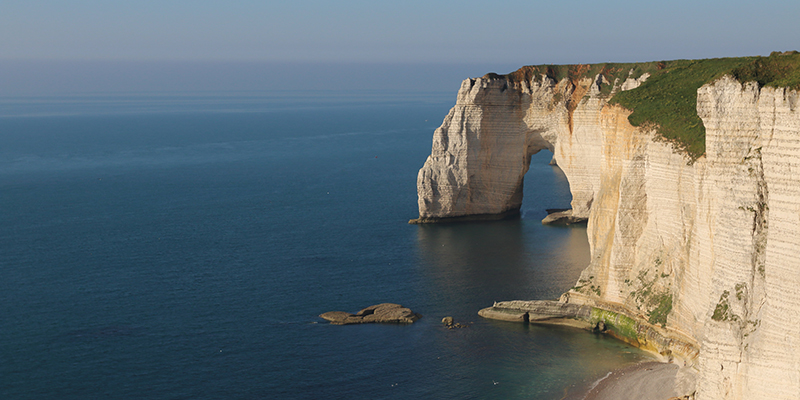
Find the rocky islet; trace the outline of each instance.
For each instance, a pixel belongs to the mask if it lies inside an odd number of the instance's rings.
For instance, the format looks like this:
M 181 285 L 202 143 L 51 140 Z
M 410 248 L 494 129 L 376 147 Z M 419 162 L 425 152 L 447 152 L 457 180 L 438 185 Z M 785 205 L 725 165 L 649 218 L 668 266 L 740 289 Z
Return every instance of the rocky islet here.
M 409 324 L 414 322 L 421 318 L 420 315 L 401 305 L 393 303 L 382 303 L 365 308 L 353 314 L 342 311 L 333 311 L 324 313 L 319 316 L 332 324 L 341 325 L 371 323 L 384 323 Z

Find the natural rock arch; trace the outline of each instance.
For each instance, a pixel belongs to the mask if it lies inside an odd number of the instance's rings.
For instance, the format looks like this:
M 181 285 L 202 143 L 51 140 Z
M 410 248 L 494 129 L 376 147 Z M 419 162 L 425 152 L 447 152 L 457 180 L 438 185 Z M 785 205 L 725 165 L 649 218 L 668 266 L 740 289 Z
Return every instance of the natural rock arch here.
M 569 98 L 575 90 L 575 85 L 559 84 L 548 78 L 526 82 L 508 82 L 505 78 L 485 77 L 463 81 L 456 103 L 434 134 L 431 154 L 418 174 L 419 216 L 413 223 L 438 222 L 444 220 L 466 220 L 499 219 L 518 214 L 522 203 L 524 178 L 530 166 L 531 156 L 544 149 L 552 152 L 557 163 L 561 164 L 557 139 L 572 128 L 571 120 L 574 109 L 560 99 Z M 578 209 L 584 218 L 588 214 L 588 202 L 580 200 L 585 196 L 578 196 Z M 550 105 L 543 110 L 532 105 Z

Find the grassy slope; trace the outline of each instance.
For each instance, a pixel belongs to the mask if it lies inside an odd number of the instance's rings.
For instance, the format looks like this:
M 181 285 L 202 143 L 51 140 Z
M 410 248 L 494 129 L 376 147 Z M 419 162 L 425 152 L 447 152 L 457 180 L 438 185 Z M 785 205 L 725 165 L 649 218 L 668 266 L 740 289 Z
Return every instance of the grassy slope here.
M 665 139 L 676 144 L 694 160 L 705 153 L 705 129 L 696 112 L 696 93 L 698 88 L 725 75 L 731 75 L 743 82 L 755 81 L 761 86 L 800 88 L 800 52 L 774 53 L 768 57 L 752 57 L 652 62 L 647 63 L 572 65 L 545 65 L 524 67 L 506 76 L 509 80 L 520 81 L 544 74 L 558 81 L 565 78 L 572 80 L 603 74 L 611 84 L 601 86 L 601 92 L 609 96 L 614 81 L 618 78 L 622 81 L 630 75 L 635 78 L 647 72 L 651 75 L 646 82 L 636 89 L 618 93 L 610 100 L 610 104 L 618 104 L 633 111 L 629 118 L 632 125 L 652 124 L 658 126 L 658 132 Z

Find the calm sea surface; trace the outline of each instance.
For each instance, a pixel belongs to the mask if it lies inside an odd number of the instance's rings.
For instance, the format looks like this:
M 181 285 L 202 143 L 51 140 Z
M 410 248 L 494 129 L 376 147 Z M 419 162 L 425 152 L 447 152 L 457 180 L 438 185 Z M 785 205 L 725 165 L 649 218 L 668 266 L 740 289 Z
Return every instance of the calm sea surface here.
M 558 399 L 599 378 L 609 370 L 642 359 L 643 354 L 611 339 L 568 328 L 528 326 L 481 319 L 476 311 L 500 300 L 554 298 L 573 285 L 589 257 L 585 228 L 543 227 L 544 209 L 569 206 L 568 184 L 559 169 L 547 165 L 550 153 L 536 155 L 527 179 L 521 220 L 436 226 L 407 225 L 417 214 L 415 178 L 430 151 L 432 134 L 456 99 L 454 93 L 310 93 L 284 92 L 186 95 L 134 95 L 31 98 L 0 98 L 0 399 Z M 413 325 L 330 326 L 316 316 L 330 310 L 354 311 L 380 302 L 398 302 L 424 315 Z M 444 315 L 471 326 L 448 331 L 439 324 Z

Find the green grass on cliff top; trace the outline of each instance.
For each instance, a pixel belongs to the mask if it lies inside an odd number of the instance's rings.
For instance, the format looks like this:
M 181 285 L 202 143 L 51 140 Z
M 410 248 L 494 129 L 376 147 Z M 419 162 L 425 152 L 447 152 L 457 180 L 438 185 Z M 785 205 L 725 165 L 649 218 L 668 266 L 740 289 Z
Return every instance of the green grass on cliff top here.
M 665 61 L 644 63 L 573 65 L 544 65 L 524 67 L 506 76 L 509 80 L 516 81 L 529 80 L 535 76 L 545 75 L 557 81 L 568 78 L 574 82 L 581 78 L 602 74 L 610 84 L 601 84 L 601 93 L 610 95 L 614 81 L 619 77 L 620 83 L 630 76 L 637 78 L 647 72 L 651 76 L 637 89 L 616 93 L 609 103 L 618 104 L 632 111 L 628 121 L 634 126 L 652 124 L 657 126 L 658 133 L 665 139 L 675 144 L 693 160 L 705 154 L 705 129 L 696 111 L 697 89 L 725 75 L 731 75 L 741 82 L 757 82 L 760 86 L 800 88 L 800 53 L 796 52 L 773 53 L 768 57 L 752 57 Z

